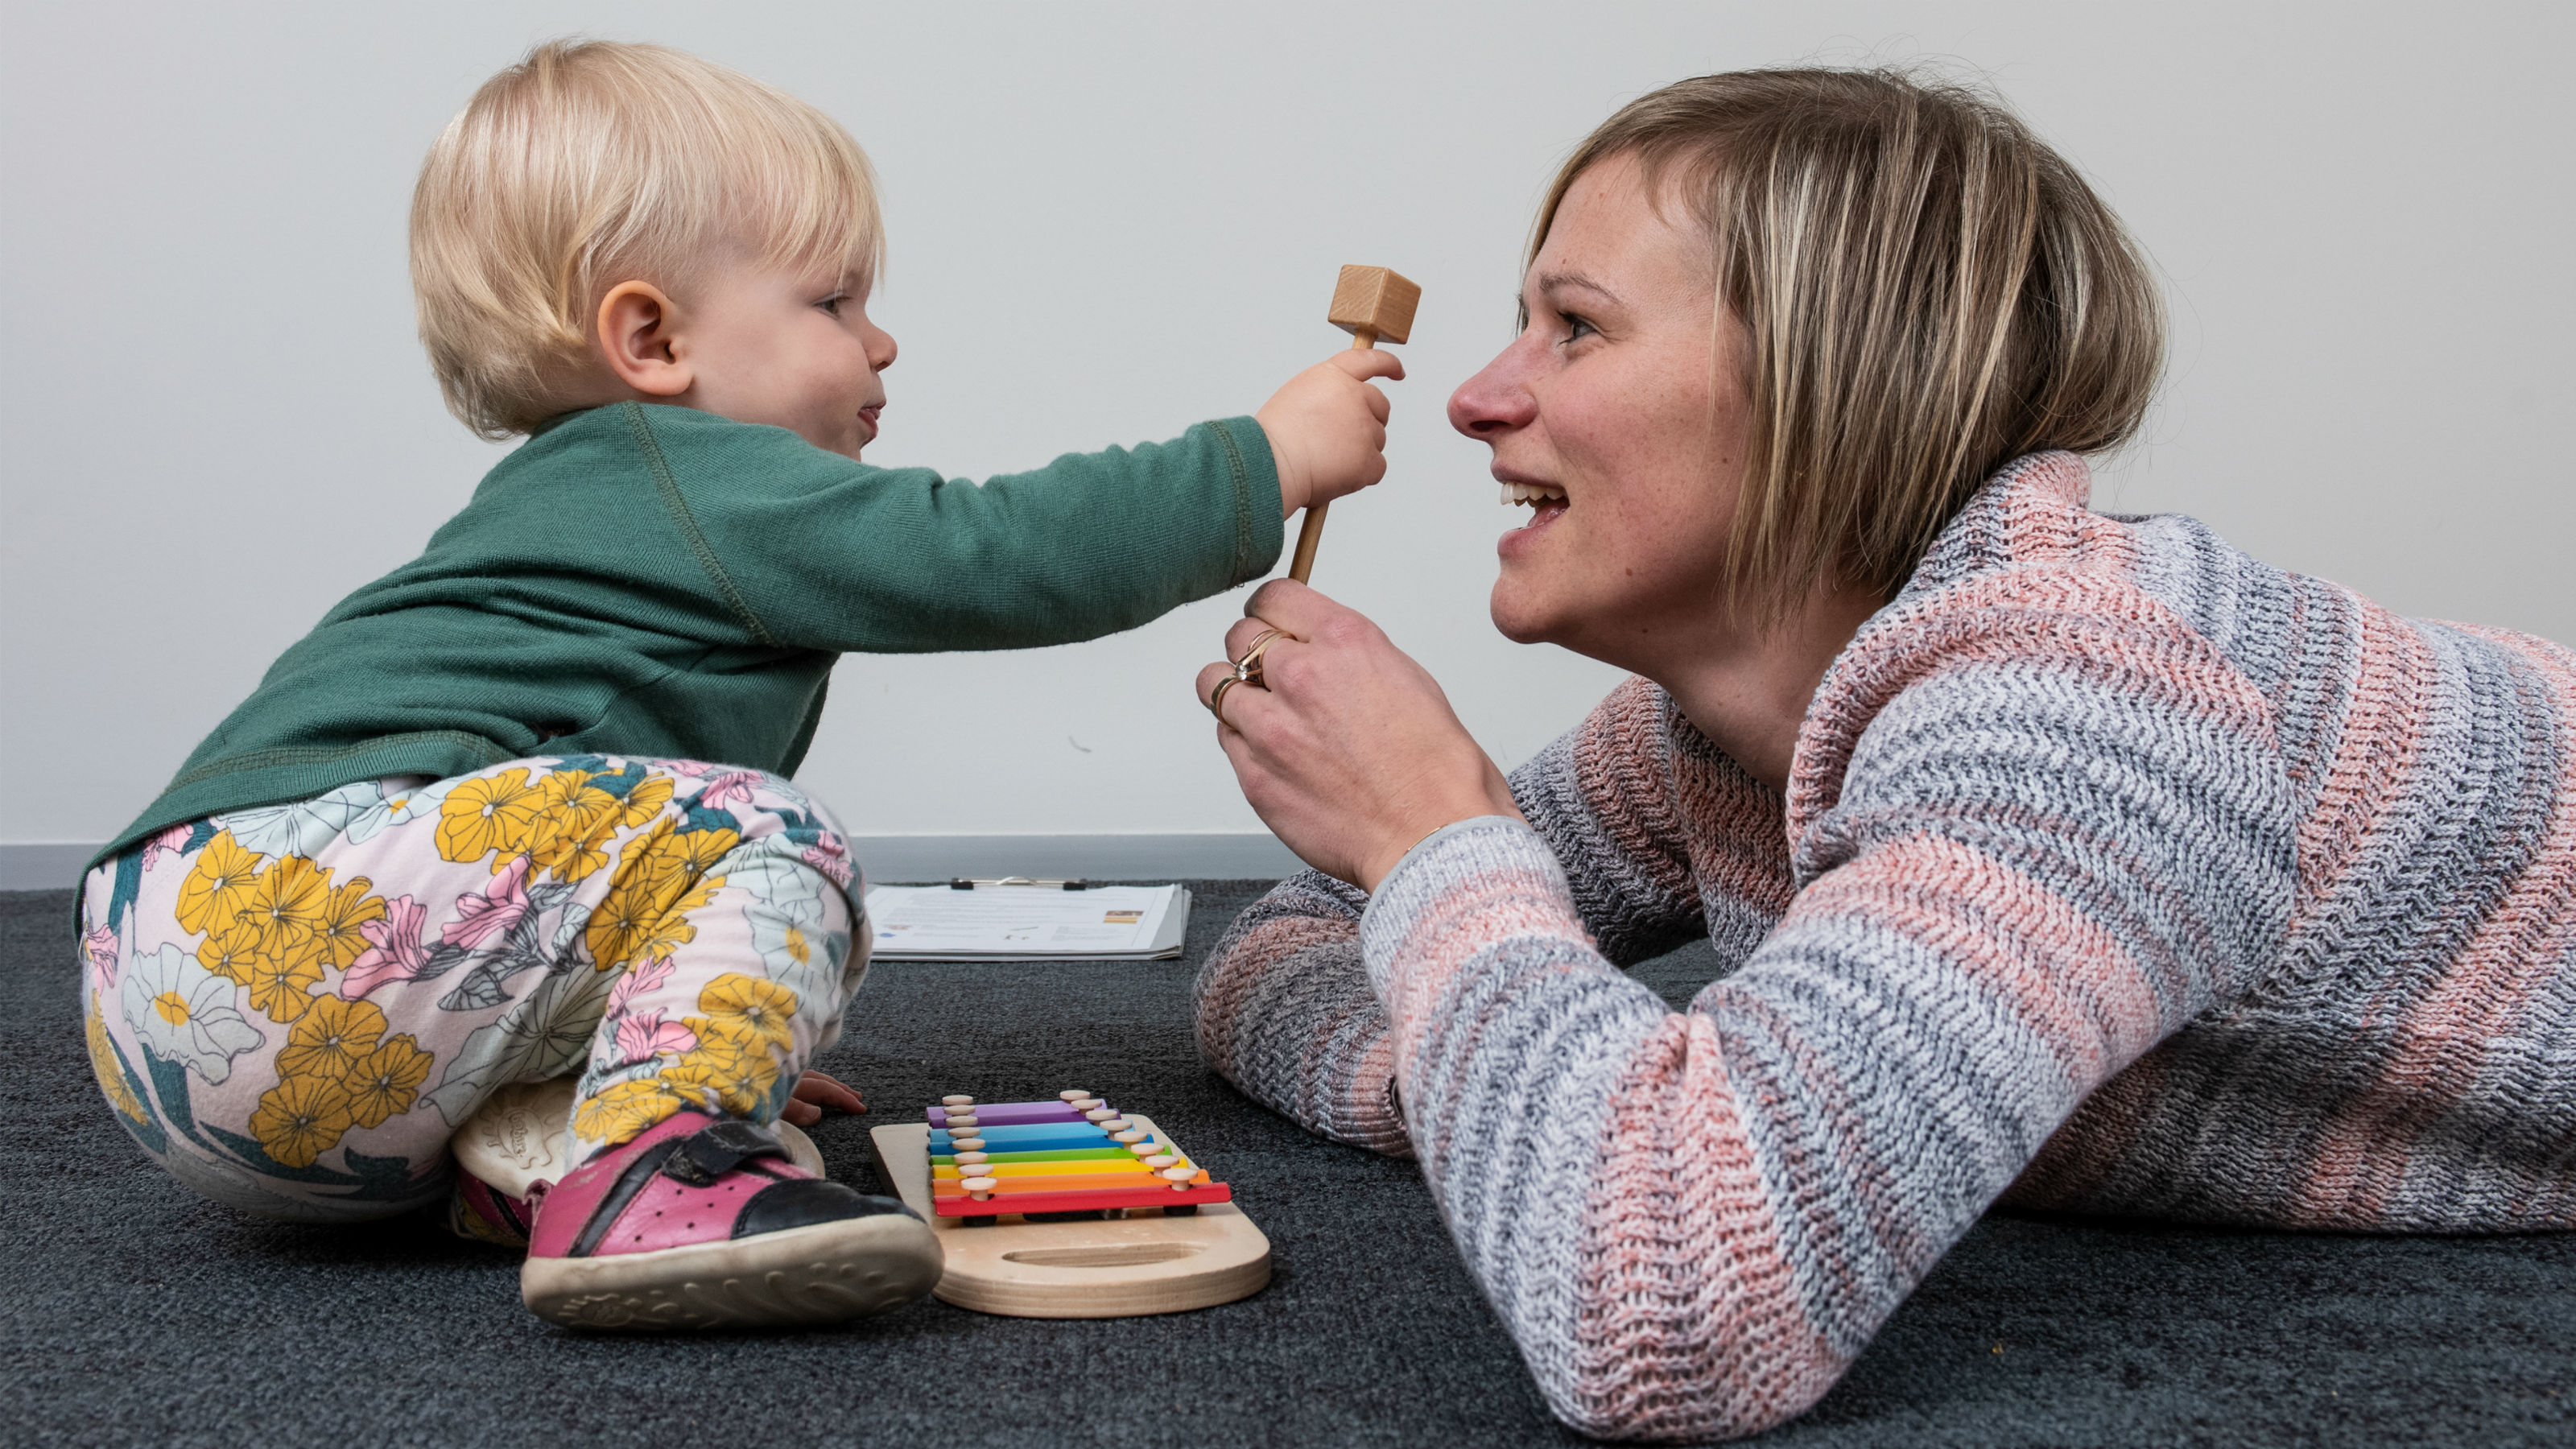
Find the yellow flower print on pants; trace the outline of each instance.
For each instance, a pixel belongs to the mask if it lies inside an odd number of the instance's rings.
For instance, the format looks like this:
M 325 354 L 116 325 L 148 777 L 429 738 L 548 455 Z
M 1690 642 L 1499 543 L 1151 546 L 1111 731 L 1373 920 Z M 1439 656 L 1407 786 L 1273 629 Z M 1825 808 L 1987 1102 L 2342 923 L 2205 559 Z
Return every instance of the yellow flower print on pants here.
M 590 755 L 515 761 L 454 779 L 363 781 L 311 801 L 175 826 L 84 882 L 84 1030 L 102 1090 L 131 1134 L 182 1180 L 225 1203 L 282 1217 L 343 1221 L 404 1211 L 444 1192 L 448 1137 L 493 1091 L 513 1083 L 577 1075 L 576 1151 L 595 1153 L 683 1110 L 769 1120 L 808 1059 L 831 1041 L 866 960 L 850 948 L 858 883 L 836 824 L 791 784 L 754 771 Z
M 661 1012 L 622 1010 L 615 1015 L 612 1040 L 636 1059 L 628 1066 L 650 1074 L 625 1076 L 577 1110 L 573 1129 L 578 1137 L 606 1146 L 627 1139 L 683 1109 L 739 1116 L 774 1116 L 780 1083 L 788 1080 L 784 1063 L 794 1051 L 800 1002 L 795 992 L 778 983 L 739 973 L 725 973 L 697 993 L 698 1014 L 684 1017 L 676 1030 L 661 1024 Z M 637 976 L 656 981 L 653 967 Z
M 450 861 L 478 861 L 496 852 L 506 856 L 520 854 L 536 825 L 542 805 L 542 792 L 528 783 L 529 770 L 513 767 L 489 775 L 466 778 L 445 794 L 435 837 L 440 858 Z

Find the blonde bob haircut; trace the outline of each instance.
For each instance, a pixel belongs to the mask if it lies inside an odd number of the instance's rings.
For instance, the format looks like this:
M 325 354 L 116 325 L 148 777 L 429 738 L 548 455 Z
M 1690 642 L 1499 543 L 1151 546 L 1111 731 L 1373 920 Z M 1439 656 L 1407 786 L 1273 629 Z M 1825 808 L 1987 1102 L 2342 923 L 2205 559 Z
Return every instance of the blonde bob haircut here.
M 573 405 L 569 392 L 584 374 L 595 308 L 611 286 L 646 280 L 681 299 L 710 266 L 740 261 L 794 267 L 836 264 L 864 292 L 882 268 L 882 232 L 872 168 L 854 138 L 823 112 L 773 87 L 681 52 L 649 44 L 547 42 L 482 86 L 433 146 L 416 185 L 410 228 L 410 262 L 421 335 L 449 408 L 480 435 L 496 439 L 526 432 Z
M 2098 454 L 2137 433 L 2161 371 L 2164 323 L 2159 292 L 2140 250 L 2078 173 L 1989 94 L 1895 70 L 1773 69 L 1694 77 L 1636 99 L 1597 128 L 1561 167 L 1533 228 L 1532 261 L 1575 178 L 1604 160 L 1635 157 L 1650 197 L 1684 206 L 1712 247 L 1723 357 L 1742 355 L 1751 408 L 1748 448 L 1721 593 L 1729 603 L 1774 620 L 1823 583 L 1855 584 L 1892 598 L 1942 529 L 1986 478 L 2014 457 L 2051 448 Z M 1726 338 L 1730 314 L 1747 341 L 1739 348 Z

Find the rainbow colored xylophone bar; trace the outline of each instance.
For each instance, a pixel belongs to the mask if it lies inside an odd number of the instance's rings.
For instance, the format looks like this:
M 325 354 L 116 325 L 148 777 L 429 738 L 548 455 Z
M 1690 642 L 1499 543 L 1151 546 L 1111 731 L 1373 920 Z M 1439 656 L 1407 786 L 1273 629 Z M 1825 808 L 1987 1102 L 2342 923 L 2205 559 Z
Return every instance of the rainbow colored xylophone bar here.
M 1053 1102 L 978 1104 L 971 1096 L 951 1095 L 927 1109 L 934 1210 L 938 1216 L 964 1218 L 973 1226 L 1006 1214 L 1041 1214 L 1158 1208 L 1171 1215 L 1194 1213 L 1199 1204 L 1231 1201 L 1231 1192 L 1150 1129 L 1129 1120 L 1095 1096 L 1077 1089 L 1064 1092 Z

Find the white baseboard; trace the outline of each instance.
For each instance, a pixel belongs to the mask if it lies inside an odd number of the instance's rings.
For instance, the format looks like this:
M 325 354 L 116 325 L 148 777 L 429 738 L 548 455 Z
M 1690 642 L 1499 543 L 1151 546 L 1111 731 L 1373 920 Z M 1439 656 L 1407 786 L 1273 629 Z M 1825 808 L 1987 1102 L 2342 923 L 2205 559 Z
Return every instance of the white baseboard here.
M 886 882 L 938 881 L 957 876 L 995 877 L 1008 875 L 1115 880 L 1207 878 L 1279 878 L 1302 868 L 1300 861 L 1268 833 L 1005 835 L 898 835 L 853 837 L 852 845 L 871 880 Z M 97 843 L 0 843 L 0 890 L 67 890 L 76 884 L 81 867 L 98 848 Z
M 101 843 L 44 843 L 0 844 L 0 891 L 69 889 L 76 885 L 82 868 Z

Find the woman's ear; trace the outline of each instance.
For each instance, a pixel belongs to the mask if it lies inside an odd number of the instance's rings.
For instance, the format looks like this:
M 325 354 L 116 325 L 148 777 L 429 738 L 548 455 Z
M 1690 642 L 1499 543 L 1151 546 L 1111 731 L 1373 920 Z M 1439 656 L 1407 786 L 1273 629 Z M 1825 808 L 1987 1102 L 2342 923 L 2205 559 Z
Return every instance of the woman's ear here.
M 601 301 L 597 316 L 598 337 L 607 362 L 619 379 L 639 392 L 656 397 L 675 397 L 690 390 L 695 375 L 681 342 L 678 308 L 662 291 L 646 282 L 626 281 L 612 288 Z

